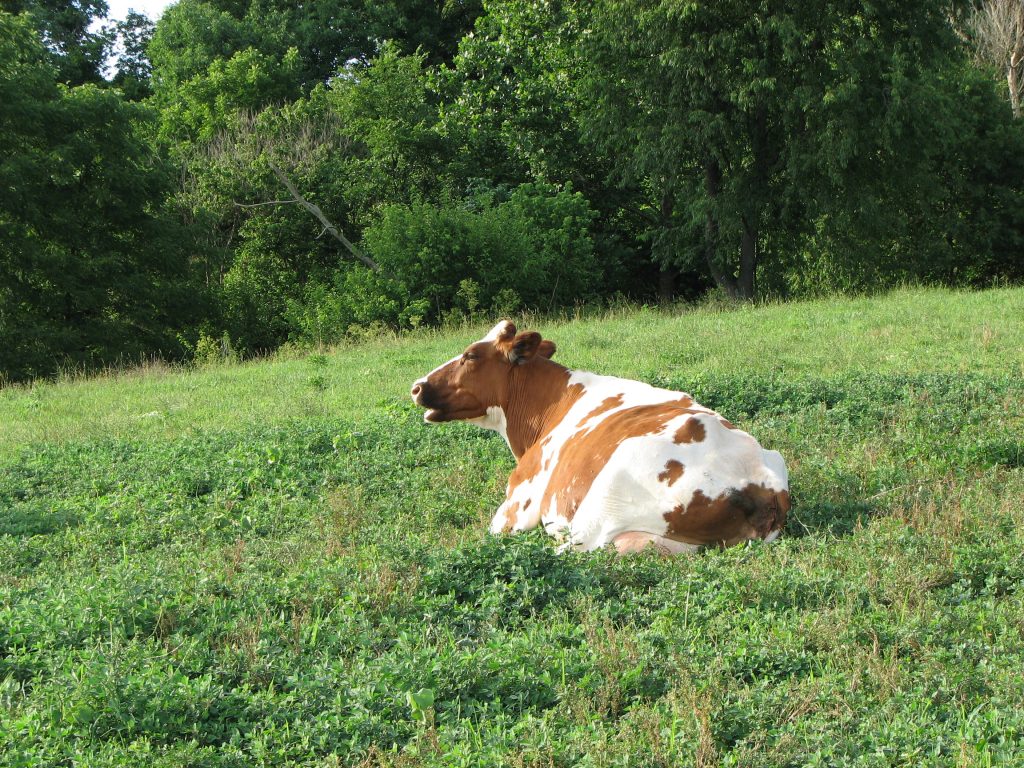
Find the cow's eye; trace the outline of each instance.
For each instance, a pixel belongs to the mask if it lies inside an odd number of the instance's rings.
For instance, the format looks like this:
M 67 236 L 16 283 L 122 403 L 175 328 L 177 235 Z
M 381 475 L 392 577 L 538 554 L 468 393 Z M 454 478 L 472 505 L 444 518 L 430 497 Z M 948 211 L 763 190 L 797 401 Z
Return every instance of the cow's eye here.
M 463 361 L 471 362 L 477 360 L 477 356 L 475 353 L 467 352 L 463 355 Z

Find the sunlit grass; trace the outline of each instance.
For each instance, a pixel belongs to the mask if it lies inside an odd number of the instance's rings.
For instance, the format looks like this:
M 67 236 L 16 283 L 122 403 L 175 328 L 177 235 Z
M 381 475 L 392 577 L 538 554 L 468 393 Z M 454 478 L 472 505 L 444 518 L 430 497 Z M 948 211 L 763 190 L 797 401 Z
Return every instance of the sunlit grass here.
M 581 321 L 540 319 L 523 325 L 537 328 L 559 345 L 558 360 L 571 367 L 627 377 L 689 376 L 738 371 L 827 376 L 853 371 L 890 372 L 963 371 L 1024 373 L 1024 291 L 1013 289 L 966 292 L 916 289 L 896 292 L 884 298 L 837 298 L 803 303 L 740 307 L 729 311 L 703 311 L 682 307 L 669 310 L 626 308 Z M 328 352 L 320 364 L 305 356 L 189 370 L 155 367 L 85 379 L 0 390 L 0 456 L 27 444 L 88 437 L 177 436 L 191 429 L 228 429 L 318 415 L 353 416 L 380 409 L 384 404 L 404 398 L 412 381 L 487 332 L 489 322 L 450 332 L 426 331 L 371 341 Z

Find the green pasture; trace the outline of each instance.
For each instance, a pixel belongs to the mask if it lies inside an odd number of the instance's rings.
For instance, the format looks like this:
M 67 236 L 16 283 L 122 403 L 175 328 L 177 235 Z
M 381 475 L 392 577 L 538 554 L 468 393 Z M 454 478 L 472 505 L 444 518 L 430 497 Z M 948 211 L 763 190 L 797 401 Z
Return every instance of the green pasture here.
M 410 383 L 484 333 L 489 324 L 375 340 L 326 352 L 199 369 L 145 369 L 0 390 L 0 766 L 983 766 L 1024 763 L 1024 289 L 984 291 L 902 290 L 879 298 L 836 298 L 804 303 L 665 311 L 633 308 L 525 323 L 557 342 L 563 364 L 684 389 L 785 455 L 790 468 L 794 509 L 782 540 L 673 559 L 556 553 L 542 534 L 492 538 L 484 532 L 514 462 L 501 438 L 466 425 L 427 426 L 407 398 Z

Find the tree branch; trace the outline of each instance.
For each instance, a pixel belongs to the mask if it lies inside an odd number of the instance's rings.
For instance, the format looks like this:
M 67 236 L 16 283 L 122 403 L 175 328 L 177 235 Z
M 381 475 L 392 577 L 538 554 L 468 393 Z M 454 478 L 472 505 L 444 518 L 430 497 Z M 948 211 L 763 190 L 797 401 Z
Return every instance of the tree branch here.
M 251 204 L 244 204 L 236 202 L 234 203 L 237 207 L 244 208 L 252 208 L 270 205 L 292 204 L 299 201 L 293 199 L 291 200 L 277 200 Z
M 300 193 L 288 177 L 276 164 L 268 160 L 268 165 L 277 177 L 293 196 L 294 202 L 298 202 L 317 218 L 328 232 L 344 246 L 352 256 L 374 271 L 379 271 L 380 267 L 373 259 L 365 255 L 344 236 L 326 217 L 317 205 L 306 200 Z

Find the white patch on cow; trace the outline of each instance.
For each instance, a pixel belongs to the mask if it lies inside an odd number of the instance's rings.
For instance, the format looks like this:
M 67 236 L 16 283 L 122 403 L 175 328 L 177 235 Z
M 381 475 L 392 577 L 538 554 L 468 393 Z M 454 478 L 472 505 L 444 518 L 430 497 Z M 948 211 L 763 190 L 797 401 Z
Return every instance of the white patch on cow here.
M 499 534 L 505 531 L 508 526 L 508 519 L 507 510 L 508 502 L 504 502 L 498 509 L 492 519 L 490 526 L 490 533 L 495 534 Z
M 779 538 L 781 534 L 781 529 L 777 529 L 770 532 L 764 539 L 765 542 L 768 543 L 772 542 Z
M 507 320 L 502 320 L 497 323 L 481 341 L 488 342 L 492 342 L 497 340 L 506 334 L 508 328 L 513 325 L 511 321 Z
M 778 451 L 770 450 L 763 450 L 763 460 L 766 467 L 775 475 L 778 485 L 778 490 L 784 490 L 788 489 L 788 471 L 783 458 Z
M 472 419 L 466 419 L 467 422 L 489 430 L 496 431 L 509 443 L 507 431 L 507 421 L 504 410 L 499 406 L 489 406 L 486 411 L 486 415 Z

